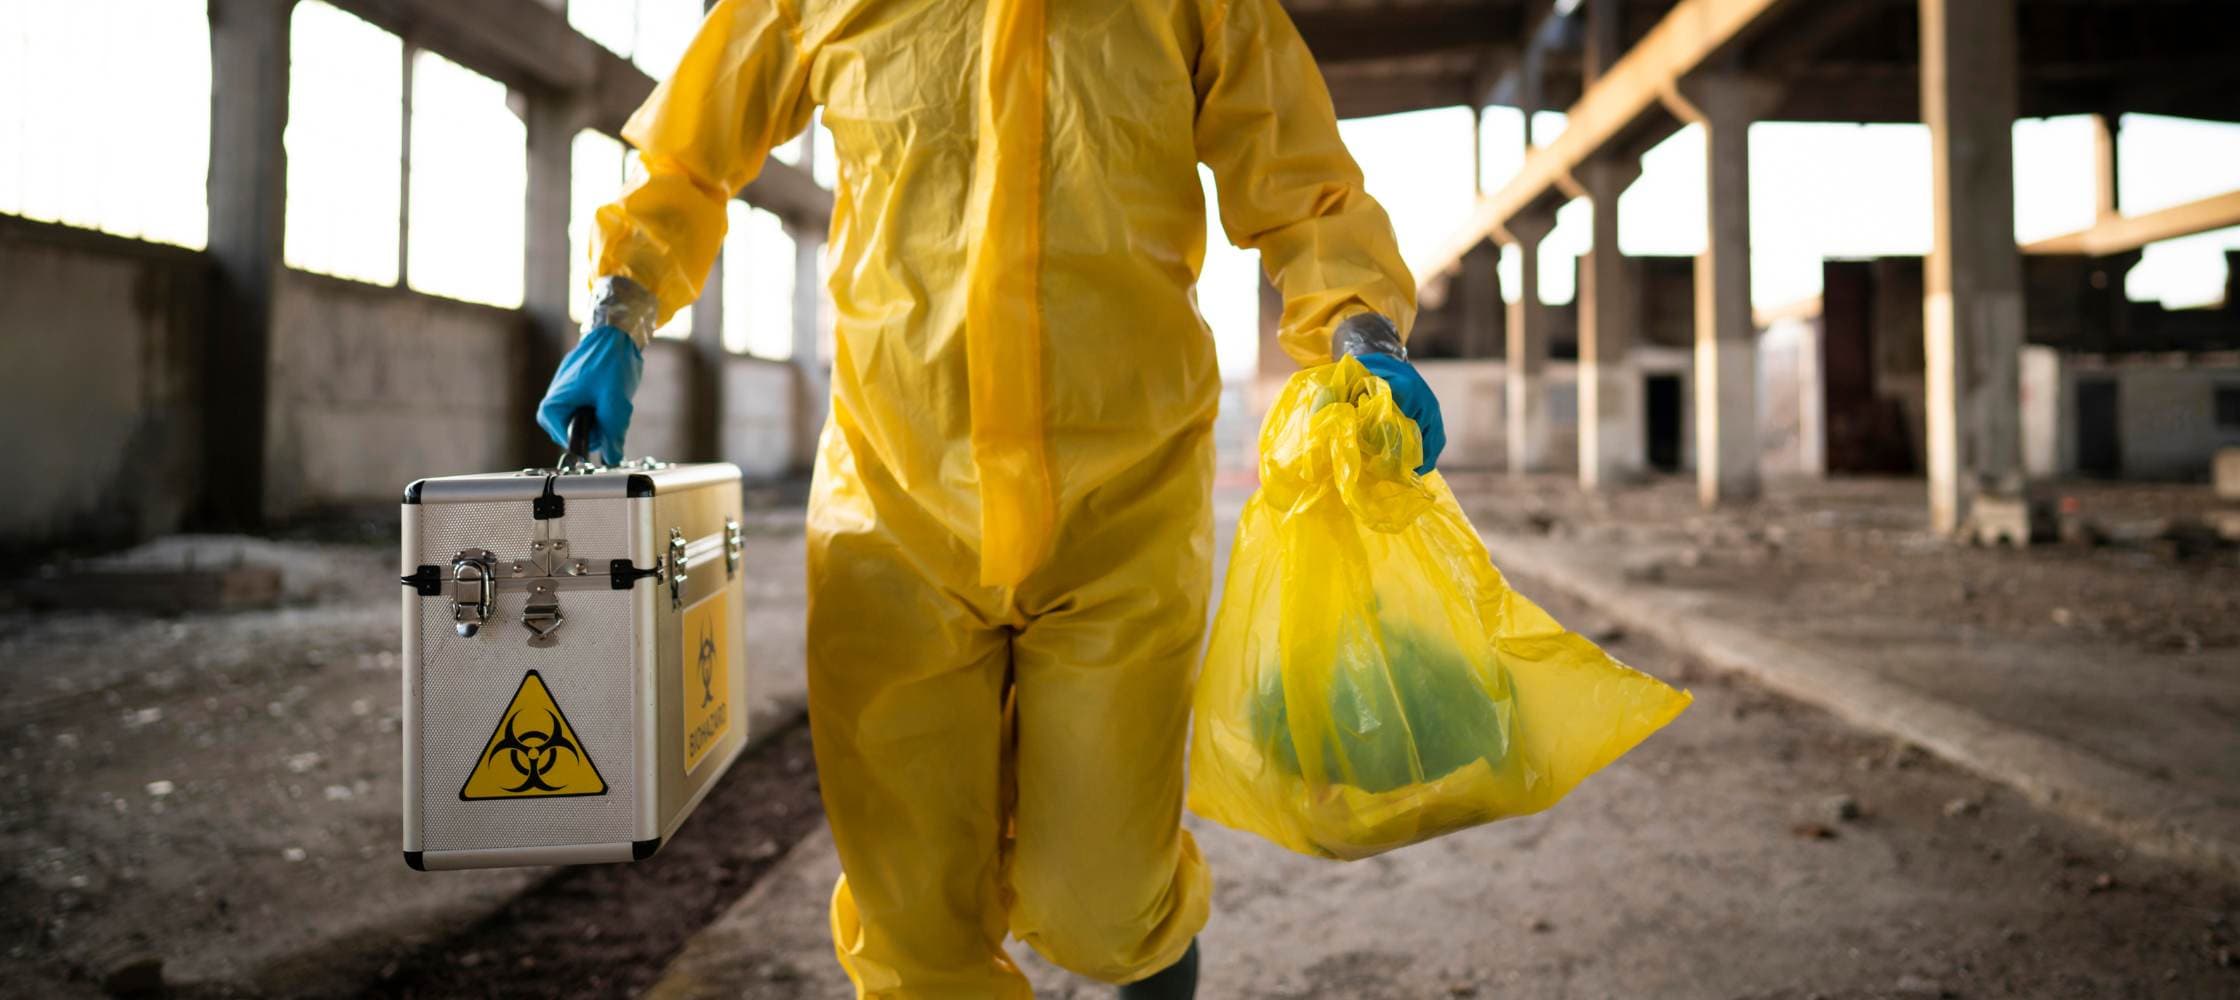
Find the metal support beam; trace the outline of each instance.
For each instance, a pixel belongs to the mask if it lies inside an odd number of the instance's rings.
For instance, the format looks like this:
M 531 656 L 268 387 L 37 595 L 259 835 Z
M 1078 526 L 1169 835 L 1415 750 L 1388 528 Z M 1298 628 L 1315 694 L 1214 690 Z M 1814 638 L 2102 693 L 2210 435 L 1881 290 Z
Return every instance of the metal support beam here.
M 1695 264 L 1696 353 L 1695 364 L 1698 495 L 1705 508 L 1754 498 L 1761 492 L 1756 403 L 1756 337 L 1751 280 L 1749 125 L 1775 103 L 1776 95 L 1765 83 L 1734 75 L 1714 74 L 1690 78 L 1678 96 L 1705 133 L 1708 226 L 1705 249 Z
M 1618 250 L 1619 196 L 1642 172 L 1638 159 L 1601 159 L 1587 164 L 1579 173 L 1593 210 L 1592 248 L 1583 262 L 1579 285 L 1578 456 L 1580 484 L 1590 490 L 1623 483 L 1639 474 L 1645 463 L 1642 377 L 1631 356 L 1638 326 L 1637 312 L 1640 296 L 1633 266 Z
M 2020 255 L 2014 240 L 2012 127 L 2018 99 L 2018 47 L 2015 0 L 1920 0 L 1922 114 L 1931 131 L 1933 242 L 1924 269 L 1927 455 L 1932 529 L 1952 534 L 1968 523 L 1971 507 L 1984 495 L 2017 500 L 2022 489 L 2019 371 L 2025 316 Z
M 1520 251 L 1519 286 L 1514 300 L 1508 303 L 1504 368 L 1505 382 L 1505 422 L 1508 469 L 1516 474 L 1546 471 L 1549 465 L 1551 433 L 1545 373 L 1550 352 L 1553 317 L 1539 296 L 1539 247 L 1554 226 L 1553 213 L 1535 213 L 1512 218 L 1505 231 Z
M 212 86 L 208 195 L 209 211 L 208 251 L 215 277 L 203 391 L 204 493 L 198 520 L 221 527 L 249 527 L 265 516 L 271 361 L 275 294 L 283 263 L 286 172 L 284 137 L 288 105 L 292 0 L 209 0 Z

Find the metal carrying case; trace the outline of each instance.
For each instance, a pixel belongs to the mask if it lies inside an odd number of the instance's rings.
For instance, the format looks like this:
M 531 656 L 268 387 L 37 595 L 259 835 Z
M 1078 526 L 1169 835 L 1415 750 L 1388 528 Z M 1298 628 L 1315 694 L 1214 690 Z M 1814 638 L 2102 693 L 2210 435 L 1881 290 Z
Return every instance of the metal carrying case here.
M 652 856 L 738 756 L 747 736 L 740 471 L 729 464 L 664 465 L 650 461 L 597 469 L 563 463 L 562 469 L 424 479 L 406 489 L 402 517 L 403 847 L 406 863 L 419 870 L 632 861 Z

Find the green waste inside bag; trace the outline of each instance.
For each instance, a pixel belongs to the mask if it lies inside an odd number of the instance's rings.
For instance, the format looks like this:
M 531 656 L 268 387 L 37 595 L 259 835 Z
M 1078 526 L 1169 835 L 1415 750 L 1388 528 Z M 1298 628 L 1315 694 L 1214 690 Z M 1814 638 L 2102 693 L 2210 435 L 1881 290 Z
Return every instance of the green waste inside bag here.
M 1321 744 L 1324 780 L 1378 793 L 1438 779 L 1481 759 L 1497 765 L 1506 754 L 1509 736 L 1503 706 L 1480 685 L 1469 662 L 1448 644 L 1398 630 L 1386 633 L 1382 663 L 1374 646 L 1359 651 L 1372 662 L 1339 664 L 1331 673 L 1330 705 L 1313 716 L 1332 721 L 1332 732 L 1293 734 L 1280 671 L 1272 664 L 1262 671 L 1252 711 L 1253 735 L 1279 770 L 1292 776 L 1303 773 L 1297 743 Z

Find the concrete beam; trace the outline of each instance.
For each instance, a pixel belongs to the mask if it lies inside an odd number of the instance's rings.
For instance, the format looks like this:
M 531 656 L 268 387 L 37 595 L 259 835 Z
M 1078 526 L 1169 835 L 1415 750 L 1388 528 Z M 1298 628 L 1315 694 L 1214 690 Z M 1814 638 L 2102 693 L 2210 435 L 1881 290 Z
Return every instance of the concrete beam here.
M 2033 242 L 2022 247 L 2023 252 L 2035 255 L 2072 255 L 2107 256 L 2139 249 L 2149 244 L 2240 225 L 2240 191 L 2232 191 L 2136 216 L 2116 216 L 2104 219 L 2089 229 Z
M 1696 355 L 1695 361 L 1698 500 L 1706 507 L 1753 499 L 1761 492 L 1756 397 L 1756 330 L 1752 299 L 1748 134 L 1750 124 L 1777 102 L 1779 94 L 1764 82 L 1725 73 L 1692 77 L 1666 99 L 1683 115 L 1702 127 L 1706 136 L 1707 248 L 1695 261 Z
M 219 527 L 251 527 L 265 519 L 273 304 L 283 260 L 287 162 L 284 137 L 289 99 L 289 57 L 293 0 L 209 0 L 212 57 L 208 252 L 215 276 L 203 391 L 204 493 L 196 520 Z
M 2022 489 L 2019 369 L 2025 322 L 2021 257 L 2014 240 L 2012 127 L 2018 99 L 2018 45 L 2015 0 L 1920 0 L 1922 114 L 1931 131 L 1933 242 L 1924 268 L 1927 457 L 1932 529 L 1947 534 L 1961 530 L 1980 496 L 2016 499 Z
M 1632 350 L 1638 331 L 1639 290 L 1634 270 L 1618 249 L 1618 197 L 1641 173 L 1640 161 L 1603 159 L 1588 164 L 1578 173 L 1593 208 L 1592 248 L 1582 263 L 1579 288 L 1578 453 L 1578 465 L 1581 487 L 1591 490 L 1624 482 L 1638 475 L 1645 464 L 1641 374 L 1633 363 Z
M 1469 249 L 1527 209 L 1542 208 L 1559 195 L 1564 178 L 1616 142 L 1629 141 L 1645 119 L 1657 117 L 1664 97 L 1679 88 L 1680 80 L 1733 49 L 1759 22 L 1783 9 L 1792 0 L 1681 0 L 1650 32 L 1595 82 L 1568 111 L 1567 127 L 1560 136 L 1528 157 L 1518 174 L 1499 191 L 1479 199 L 1464 224 L 1419 277 L 1419 282 L 1452 268 Z
M 1508 469 L 1515 474 L 1543 472 L 1549 467 L 1551 432 L 1545 371 L 1549 358 L 1554 317 L 1540 299 L 1538 269 L 1540 246 L 1554 226 L 1553 212 L 1522 215 L 1510 219 L 1504 234 L 1520 250 L 1519 287 L 1514 300 L 1507 304 L 1505 375 L 1505 423 Z

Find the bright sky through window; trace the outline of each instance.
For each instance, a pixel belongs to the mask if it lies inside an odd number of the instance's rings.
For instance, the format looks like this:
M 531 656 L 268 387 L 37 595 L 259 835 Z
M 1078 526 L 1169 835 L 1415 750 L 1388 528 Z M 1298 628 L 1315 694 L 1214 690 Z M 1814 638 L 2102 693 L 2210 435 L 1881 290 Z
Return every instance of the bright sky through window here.
M 0 0 L 0 212 L 200 248 L 207 240 L 210 55 L 206 5 L 195 0 Z M 294 17 L 286 260 L 293 266 L 380 282 L 396 280 L 401 60 L 397 39 L 313 0 L 303 0 Z M 1767 307 L 1817 293 L 1821 259 L 1922 254 L 1929 244 L 1928 137 L 1920 126 L 1769 123 L 1753 127 L 1753 298 Z M 412 288 L 509 307 L 522 301 L 524 131 L 503 86 L 427 53 L 415 62 L 407 267 Z M 1449 107 L 1342 124 L 1371 190 L 1390 210 L 1407 260 L 1419 266 L 1449 238 L 1472 194 L 1469 112 Z M 2135 215 L 2240 187 L 2240 127 L 2129 114 L 2122 119 L 2120 204 Z M 1621 200 L 1621 248 L 1631 255 L 1693 255 L 1704 231 L 1702 141 L 1695 129 L 1684 129 L 1644 156 L 1644 173 Z M 2069 118 L 2017 123 L 2017 236 L 2026 241 L 2077 229 L 2090 221 L 2092 182 L 2087 123 Z M 570 24 L 659 77 L 669 71 L 701 20 L 699 0 L 568 0 Z M 2225 291 L 2224 250 L 2240 247 L 2240 229 L 2152 245 L 2127 278 L 2129 296 L 2177 307 L 2215 304 Z M 1212 225 L 1199 305 L 1219 333 L 1223 363 L 1233 376 L 1251 368 L 1257 349 L 1257 280 Z M 588 211 L 619 193 L 629 158 L 609 138 L 599 149 L 577 148 L 572 257 L 587 255 Z M 1582 203 L 1565 209 L 1543 250 L 1542 298 L 1561 304 L 1574 297 L 1574 256 L 1585 249 L 1592 211 Z M 1480 146 L 1484 189 L 1497 190 L 1523 161 L 1521 115 L 1498 107 L 1485 111 Z M 817 175 L 830 185 L 838 172 L 827 131 L 780 151 L 790 162 L 814 142 Z M 1534 120 L 1542 144 L 1561 134 L 1563 115 L 1545 111 Z M 776 351 L 772 334 L 732 333 Z M 688 314 L 663 330 L 670 337 L 690 329 Z
M 412 289 L 507 308 L 522 304 L 525 267 L 526 129 L 508 105 L 507 87 L 424 50 L 414 56 L 407 245 L 407 279 Z
M 729 205 L 729 227 L 723 249 L 723 343 L 727 350 L 772 360 L 788 360 L 793 355 L 796 243 L 777 216 L 735 200 Z
M 292 13 L 289 112 L 284 138 L 288 159 L 287 201 L 284 224 L 284 261 L 290 267 L 391 286 L 398 281 L 403 115 L 403 45 L 397 37 L 318 0 L 305 0 Z
M 210 94 L 210 43 L 205 3 L 182 0 L 0 0 L 0 212 L 198 249 L 206 245 Z

